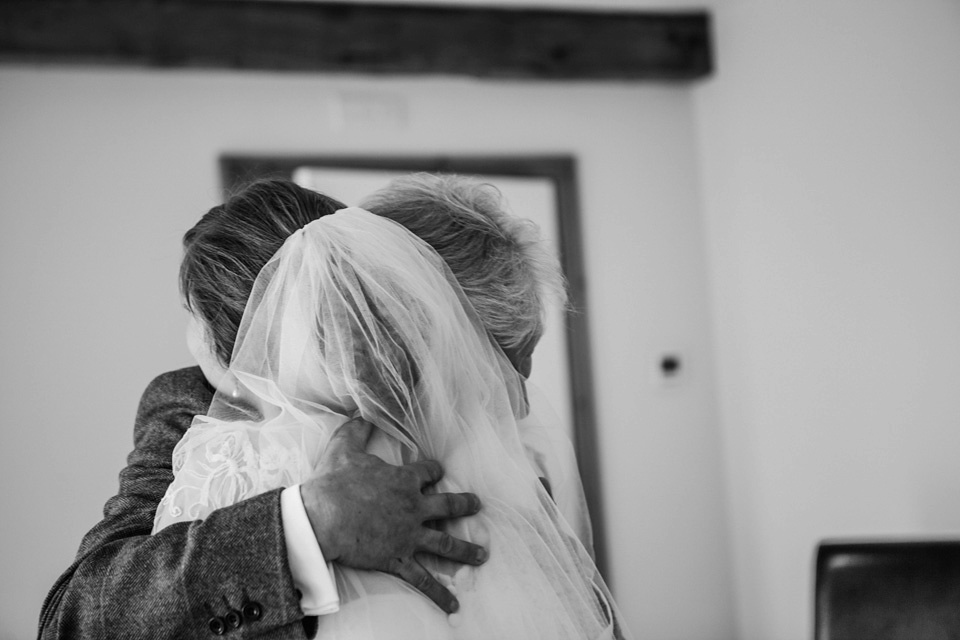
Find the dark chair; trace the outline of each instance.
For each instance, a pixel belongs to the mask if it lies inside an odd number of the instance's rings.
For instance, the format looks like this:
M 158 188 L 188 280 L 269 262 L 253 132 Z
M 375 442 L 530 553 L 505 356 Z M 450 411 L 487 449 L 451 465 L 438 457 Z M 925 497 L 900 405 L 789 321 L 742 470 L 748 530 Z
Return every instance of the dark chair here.
M 819 545 L 816 563 L 815 622 L 815 640 L 960 640 L 960 541 L 866 542 L 825 541 Z

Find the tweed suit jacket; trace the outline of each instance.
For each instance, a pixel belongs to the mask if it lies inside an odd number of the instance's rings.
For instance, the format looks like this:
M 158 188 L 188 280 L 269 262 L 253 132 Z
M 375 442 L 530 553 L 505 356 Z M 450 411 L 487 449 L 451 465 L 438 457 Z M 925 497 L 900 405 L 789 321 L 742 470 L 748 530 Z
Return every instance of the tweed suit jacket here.
M 304 618 L 288 564 L 281 518 L 279 489 L 213 512 L 206 520 L 172 525 L 151 537 L 155 511 L 173 477 L 171 463 L 173 450 L 197 414 L 205 413 L 214 394 L 198 366 L 161 374 L 149 384 L 140 401 L 134 429 L 134 447 L 119 477 L 119 492 L 105 503 L 103 519 L 84 536 L 75 560 L 50 591 L 42 606 L 38 636 L 42 640 L 57 638 L 145 638 L 210 639 L 221 635 L 227 638 L 308 638 L 316 631 L 316 618 Z

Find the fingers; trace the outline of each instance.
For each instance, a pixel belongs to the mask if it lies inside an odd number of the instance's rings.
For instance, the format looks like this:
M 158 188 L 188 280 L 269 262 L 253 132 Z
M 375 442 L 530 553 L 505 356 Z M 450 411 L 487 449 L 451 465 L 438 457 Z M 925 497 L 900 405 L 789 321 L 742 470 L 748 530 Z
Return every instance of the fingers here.
M 360 418 L 355 418 L 341 425 L 331 437 L 328 447 L 328 449 L 340 448 L 344 448 L 360 452 L 364 451 L 374 429 L 374 425 Z
M 424 496 L 423 502 L 424 508 L 424 520 L 443 520 L 476 514 L 481 506 L 479 498 L 473 493 L 443 493 Z
M 461 540 L 443 532 L 431 529 L 424 529 L 420 547 L 421 551 L 443 557 L 461 563 L 479 565 L 486 561 L 488 555 L 486 550 L 481 546 Z
M 443 469 L 439 462 L 431 460 L 413 462 L 405 466 L 414 470 L 419 477 L 421 489 L 438 482 L 443 476 Z
M 414 559 L 400 563 L 396 572 L 398 576 L 423 593 L 447 613 L 455 613 L 459 608 L 459 601 Z

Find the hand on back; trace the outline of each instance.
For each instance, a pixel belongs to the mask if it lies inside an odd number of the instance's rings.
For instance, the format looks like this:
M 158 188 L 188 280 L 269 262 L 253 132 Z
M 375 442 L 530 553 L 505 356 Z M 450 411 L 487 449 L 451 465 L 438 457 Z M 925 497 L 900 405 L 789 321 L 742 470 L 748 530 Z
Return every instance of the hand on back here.
M 422 592 L 448 613 L 456 611 L 459 605 L 455 597 L 426 570 L 414 556 L 418 553 L 434 554 L 461 563 L 480 565 L 486 558 L 486 551 L 481 547 L 425 526 L 426 522 L 472 515 L 480 510 L 480 501 L 476 495 L 468 493 L 423 494 L 424 489 L 440 480 L 443 474 L 442 466 L 436 461 L 422 461 L 401 466 L 391 465 L 364 451 L 374 427 L 363 419 L 355 419 L 343 425 L 332 437 L 319 466 L 322 471 L 301 486 L 301 493 L 308 516 L 325 558 L 356 569 L 380 570 L 398 576 Z

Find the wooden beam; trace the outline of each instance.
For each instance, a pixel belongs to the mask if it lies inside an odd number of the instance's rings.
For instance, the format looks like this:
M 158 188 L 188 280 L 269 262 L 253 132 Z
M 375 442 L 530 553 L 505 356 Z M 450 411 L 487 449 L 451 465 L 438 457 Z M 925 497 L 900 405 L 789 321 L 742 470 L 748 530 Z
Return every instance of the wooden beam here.
M 463 7 L 270 0 L 5 0 L 0 3 L 0 62 L 69 63 L 366 74 L 442 74 L 480 77 L 573 80 L 688 80 L 707 76 L 712 70 L 709 16 L 704 12 L 642 12 Z

